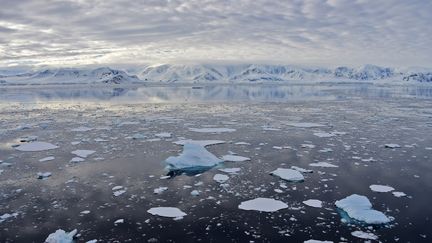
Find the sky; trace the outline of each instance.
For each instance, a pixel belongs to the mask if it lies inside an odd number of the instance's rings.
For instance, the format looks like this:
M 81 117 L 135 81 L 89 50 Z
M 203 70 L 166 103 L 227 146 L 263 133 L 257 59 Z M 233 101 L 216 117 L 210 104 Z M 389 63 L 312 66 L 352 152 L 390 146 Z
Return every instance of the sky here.
M 432 0 L 241 0 L 145 0 L 141 1 L 121 0 L 59 0 L 48 1 L 38 0 L 0 0 L 0 67 L 41 66 L 129 65 L 146 63 L 215 62 L 276 63 L 316 65 L 352 65 L 373 64 L 389 66 L 415 66 L 432 67 Z

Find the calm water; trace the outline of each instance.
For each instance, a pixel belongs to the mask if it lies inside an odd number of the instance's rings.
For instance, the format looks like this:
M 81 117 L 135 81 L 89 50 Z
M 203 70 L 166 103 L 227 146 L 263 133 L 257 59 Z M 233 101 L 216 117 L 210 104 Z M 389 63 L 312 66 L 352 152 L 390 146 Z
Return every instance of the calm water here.
M 51 233 L 60 228 L 69 231 L 77 228 L 80 234 L 76 242 L 98 239 L 102 242 L 144 242 L 148 241 L 171 242 L 302 242 L 309 239 L 355 242 L 362 241 L 350 234 L 357 230 L 374 233 L 383 242 L 430 242 L 431 215 L 432 167 L 432 88 L 427 86 L 393 87 L 395 86 L 353 85 L 262 86 L 256 85 L 188 87 L 118 87 L 114 88 L 52 87 L 39 88 L 27 87 L 0 89 L 0 171 L 0 214 L 17 212 L 18 216 L 1 222 L 0 242 L 42 242 Z M 224 140 L 224 144 L 208 146 L 208 150 L 218 157 L 231 153 L 251 158 L 250 162 L 226 162 L 197 176 L 182 175 L 167 179 L 163 179 L 168 172 L 163 161 L 170 156 L 177 156 L 183 148 L 173 142 L 184 138 L 198 140 L 211 139 Z M 395 219 L 389 225 L 369 227 L 365 225 L 343 223 L 333 202 L 355 193 L 367 196 L 375 208 Z M 238 210 L 239 202 L 265 196 L 288 203 L 289 208 L 272 213 Z M 20 152 L 12 148 L 22 136 L 37 136 L 39 140 L 59 145 L 59 149 L 37 152 Z M 288 168 L 293 165 L 314 170 L 312 174 L 305 174 L 305 181 L 300 183 L 285 182 L 268 174 L 277 168 Z M 150 215 L 146 210 L 160 206 L 178 207 L 187 214 L 182 220 L 176 220 Z M 230 175 L 225 187 L 212 180 L 218 169 L 236 167 L 242 170 L 236 175 Z M 408 196 L 397 198 L 391 193 L 377 193 L 368 189 L 371 184 L 389 185 Z M 69 163 L 74 156 L 70 152 L 77 149 L 88 149 L 97 151 L 80 163 Z M 221 127 L 237 129 L 228 133 L 196 133 L 189 128 Z M 318 128 L 302 128 L 290 126 L 294 122 L 311 122 L 325 125 Z M 301 202 L 308 199 L 323 200 L 323 208 L 307 207 Z M 317 168 L 308 165 L 321 160 L 334 164 L 338 168 Z M 37 180 L 36 172 L 52 171 L 52 176 L 45 180 Z M 123 186 L 127 192 L 117 197 L 113 195 L 113 186 Z M 334 136 L 325 138 L 316 136 L 317 132 L 341 132 Z M 172 132 L 172 138 L 159 139 L 154 135 L 161 132 Z M 93 128 L 85 132 L 76 132 L 72 129 L 81 126 Z M 390 149 L 383 146 L 389 143 L 398 143 L 402 148 Z M 153 190 L 161 186 L 169 188 L 161 194 L 154 194 Z M 48 156 L 55 156 L 53 161 L 38 162 Z M 116 219 L 125 219 L 125 224 L 113 225 Z M 191 196 L 191 190 L 200 190 L 200 196 Z M 131 139 L 136 134 L 146 135 L 144 139 Z M 313 144 L 315 148 L 306 148 L 301 144 Z M 79 213 L 89 209 L 89 214 Z

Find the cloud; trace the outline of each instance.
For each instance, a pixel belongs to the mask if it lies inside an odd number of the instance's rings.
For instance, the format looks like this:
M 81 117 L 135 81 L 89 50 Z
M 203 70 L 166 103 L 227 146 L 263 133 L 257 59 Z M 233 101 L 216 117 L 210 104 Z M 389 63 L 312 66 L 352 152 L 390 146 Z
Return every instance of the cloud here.
M 250 62 L 315 63 L 332 65 L 372 63 L 386 65 L 411 65 L 432 66 L 432 47 L 430 40 L 432 36 L 432 1 L 416 0 L 391 0 L 387 1 L 365 0 L 294 0 L 290 1 L 248 0 L 164 0 L 130 1 L 126 0 L 86 1 L 81 0 L 59 1 L 3 0 L 0 12 L 0 66 L 19 65 L 63 65 L 118 64 L 202 60 L 200 61 L 229 60 Z

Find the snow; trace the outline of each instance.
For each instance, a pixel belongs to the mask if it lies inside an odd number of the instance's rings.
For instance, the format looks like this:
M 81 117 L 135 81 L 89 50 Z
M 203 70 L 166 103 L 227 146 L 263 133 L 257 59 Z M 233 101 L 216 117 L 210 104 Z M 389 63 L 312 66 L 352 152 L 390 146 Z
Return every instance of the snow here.
M 390 222 L 390 219 L 385 215 L 382 212 L 372 209 L 372 205 L 367 197 L 361 195 L 353 194 L 341 200 L 335 201 L 335 205 L 346 212 L 350 218 L 370 224 L 384 224 Z
M 338 167 L 339 166 L 326 162 L 319 162 L 315 163 L 310 163 L 309 166 L 316 167 L 334 168 Z
M 217 133 L 232 132 L 236 131 L 236 129 L 226 128 L 189 128 L 190 131 L 202 133 Z
M 221 174 L 215 174 L 213 178 L 213 180 L 217 181 L 218 183 L 222 183 L 226 182 L 229 178 L 227 175 Z
M 385 148 L 391 148 L 393 149 L 394 148 L 398 148 L 402 147 L 398 144 L 394 144 L 393 143 L 389 144 L 385 144 L 385 146 L 384 144 Z
M 50 156 L 43 158 L 38 161 L 41 162 L 42 162 L 54 160 L 56 158 L 53 156 Z
M 50 150 L 58 148 L 59 147 L 50 143 L 44 142 L 35 141 L 37 142 L 32 142 L 19 145 L 20 146 L 15 147 L 16 150 L 28 152 L 34 152 L 41 151 Z
M 252 210 L 266 212 L 275 212 L 282 209 L 288 208 L 287 204 L 281 201 L 269 198 L 257 198 L 255 199 L 254 199 L 242 202 L 241 203 L 238 207 L 239 209 L 246 210 Z
M 296 182 L 302 181 L 304 180 L 304 176 L 298 171 L 297 170 L 281 168 L 277 168 L 277 169 L 271 172 L 270 174 L 277 176 L 284 180 Z
M 302 202 L 304 203 L 304 204 L 311 207 L 320 208 L 322 207 L 322 201 L 315 199 L 310 199 Z
M 97 151 L 91 150 L 74 150 L 76 151 L 72 151 L 71 153 L 80 157 L 85 158 L 92 154 L 96 152 Z
M 326 125 L 316 123 L 304 122 L 288 122 L 290 123 L 286 123 L 286 125 L 295 127 L 304 128 L 310 128 L 323 127 Z
M 224 162 L 205 149 L 202 145 L 188 143 L 184 145 L 182 153 L 178 156 L 172 156 L 165 160 L 168 165 L 169 169 L 181 169 L 197 167 L 212 167 L 218 164 Z
M 223 157 L 222 155 L 222 159 L 225 161 L 232 162 L 239 162 L 250 161 L 251 159 L 247 157 L 240 156 L 234 155 L 224 155 Z
M 180 209 L 173 207 L 153 207 L 155 208 L 150 208 L 147 212 L 153 215 L 155 215 L 165 217 L 177 218 L 186 216 L 187 214 L 180 210 Z
M 351 233 L 352 236 L 363 239 L 370 240 L 377 240 L 378 238 L 379 237 L 372 233 L 369 233 L 361 231 L 355 231 Z
M 372 191 L 377 192 L 389 192 L 395 190 L 393 187 L 382 185 L 371 185 L 369 186 Z
M 181 140 L 174 142 L 174 143 L 178 145 L 193 144 L 199 145 L 204 147 L 212 145 L 222 144 L 226 142 L 225 141 L 217 140 Z
M 46 238 L 45 243 L 72 243 L 74 242 L 73 239 L 76 234 L 77 234 L 77 230 L 76 229 L 68 233 L 63 230 L 59 229 L 52 233 Z

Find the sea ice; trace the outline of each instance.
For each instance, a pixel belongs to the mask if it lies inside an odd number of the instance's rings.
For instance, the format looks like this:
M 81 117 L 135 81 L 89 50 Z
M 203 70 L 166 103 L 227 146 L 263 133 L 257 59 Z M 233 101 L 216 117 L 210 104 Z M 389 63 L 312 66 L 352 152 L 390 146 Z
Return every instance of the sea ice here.
M 304 122 L 289 122 L 291 123 L 286 123 L 286 125 L 295 127 L 304 128 L 310 128 L 323 127 L 326 125 L 316 123 Z
M 50 172 L 38 172 L 37 174 L 37 178 L 40 179 L 44 179 L 49 177 L 53 174 Z
M 15 147 L 16 150 L 28 152 L 34 152 L 48 150 L 55 149 L 59 147 L 50 143 L 44 142 L 35 141 L 37 142 L 32 142 L 19 145 L 20 146 Z
M 384 144 L 385 148 L 393 148 L 391 149 L 395 148 L 399 148 L 402 147 L 398 144 L 385 144 L 385 146 Z
M 43 158 L 38 161 L 41 162 L 42 162 L 54 160 L 56 158 L 53 156 L 50 156 Z
M 160 188 L 155 188 L 154 191 L 155 194 L 160 194 L 165 191 L 168 190 L 168 187 L 158 187 Z
M 84 126 L 82 126 L 75 128 L 71 129 L 71 131 L 76 132 L 86 132 L 92 130 L 92 128 Z
M 89 150 L 74 150 L 76 151 L 72 151 L 71 153 L 80 157 L 85 158 L 92 154 L 96 152 L 97 151 Z
M 173 143 L 180 145 L 192 144 L 199 145 L 205 147 L 210 145 L 214 145 L 221 144 L 225 143 L 225 141 L 217 140 L 180 140 Z
M 4 222 L 5 221 L 10 218 L 15 217 L 15 219 L 18 215 L 18 213 L 14 212 L 16 213 L 13 213 L 9 214 L 11 213 L 6 213 L 0 216 L 0 223 Z
M 224 169 L 220 169 L 218 170 L 229 174 L 236 174 L 241 171 L 241 168 L 222 168 Z
M 334 168 L 338 167 L 339 166 L 326 162 L 316 162 L 318 163 L 313 163 L 309 164 L 309 166 L 316 167 Z
M 119 219 L 115 221 L 114 224 L 114 225 L 123 224 L 124 223 L 124 219 Z
M 71 159 L 70 162 L 73 163 L 77 163 L 85 161 L 85 159 L 80 157 L 75 157 Z
M 267 212 L 273 212 L 277 211 L 281 209 L 288 208 L 287 204 L 281 201 L 269 198 L 257 198 L 255 199 L 242 202 L 241 203 L 238 207 L 240 209 L 247 210 L 251 210 Z
M 232 132 L 236 131 L 236 129 L 226 128 L 189 128 L 190 131 L 202 133 L 219 133 L 228 132 Z
M 369 233 L 361 231 L 355 231 L 351 233 L 352 236 L 363 239 L 370 240 L 377 240 L 378 238 L 379 237 L 372 233 Z
M 77 234 L 77 230 L 76 229 L 68 233 L 63 230 L 59 229 L 52 233 L 50 234 L 45 241 L 45 243 L 72 243 L 74 242 L 73 239 L 76 234 Z
M 322 201 L 315 199 L 310 199 L 302 202 L 304 203 L 304 204 L 311 207 L 320 208 L 322 207 Z
M 181 169 L 197 167 L 212 167 L 218 164 L 224 162 L 208 151 L 202 146 L 197 144 L 186 143 L 183 148 L 182 153 L 178 156 L 171 156 L 164 161 L 168 164 L 169 169 Z
M 306 169 L 299 167 L 295 166 L 291 166 L 291 169 L 298 171 L 302 173 L 313 173 L 313 170 Z
M 218 183 L 222 183 L 226 182 L 229 178 L 227 175 L 221 174 L 215 174 L 213 178 L 213 180 L 217 181 Z
M 336 201 L 335 204 L 337 207 L 345 211 L 348 215 L 350 217 L 359 221 L 362 221 L 368 224 L 384 224 L 390 222 L 390 219 L 385 215 L 382 212 L 372 209 L 372 205 L 367 197 L 361 195 L 353 194 L 343 199 Z
M 403 197 L 407 195 L 403 192 L 398 192 L 396 191 L 391 193 L 396 197 Z
M 250 158 L 241 156 L 233 155 L 226 155 L 222 156 L 222 158 L 224 161 L 233 162 L 237 162 L 250 161 Z
M 324 241 L 311 239 L 303 242 L 306 243 L 333 243 L 333 241 Z
M 322 138 L 327 138 L 336 136 L 337 135 L 333 133 L 321 132 L 315 132 L 317 133 L 312 133 L 316 136 Z
M 302 181 L 304 180 L 304 176 L 298 171 L 297 170 L 281 168 L 277 168 L 277 169 L 271 172 L 270 174 L 277 176 L 284 180 L 296 182 Z
M 153 208 L 150 208 L 147 212 L 153 215 L 155 215 L 165 217 L 177 218 L 186 216 L 187 214 L 183 212 L 179 209 L 174 207 L 157 207 Z
M 156 137 L 161 138 L 171 138 L 172 136 L 172 134 L 167 132 L 161 132 L 163 133 L 159 133 L 155 134 Z
M 200 194 L 198 190 L 193 190 L 193 192 L 192 190 L 190 194 L 193 196 L 198 196 Z
M 377 192 L 389 192 L 395 190 L 393 187 L 382 185 L 371 185 L 369 186 L 372 191 Z

